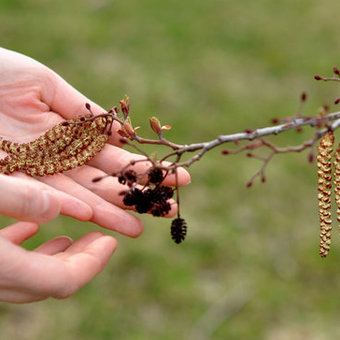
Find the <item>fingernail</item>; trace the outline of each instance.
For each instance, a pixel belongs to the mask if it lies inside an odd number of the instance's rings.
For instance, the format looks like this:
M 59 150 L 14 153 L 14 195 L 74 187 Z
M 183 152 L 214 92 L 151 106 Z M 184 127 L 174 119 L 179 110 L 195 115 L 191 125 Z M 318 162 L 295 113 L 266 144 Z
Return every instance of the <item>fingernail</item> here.
M 47 221 L 57 217 L 60 211 L 60 203 L 52 194 L 47 191 L 44 190 L 42 193 L 43 204 L 41 214 L 42 219 L 43 217 Z

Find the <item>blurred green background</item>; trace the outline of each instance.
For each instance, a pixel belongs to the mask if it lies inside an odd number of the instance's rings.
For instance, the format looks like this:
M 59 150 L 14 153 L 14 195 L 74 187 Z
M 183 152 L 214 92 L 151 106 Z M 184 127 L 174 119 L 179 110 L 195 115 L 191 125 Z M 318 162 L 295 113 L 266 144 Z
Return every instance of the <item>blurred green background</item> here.
M 220 156 L 220 150 L 213 150 L 191 168 L 192 184 L 181 191 L 182 215 L 187 219 L 189 227 L 187 240 L 181 245 L 174 245 L 169 236 L 169 220 L 141 216 L 146 228 L 144 234 L 136 240 L 117 235 L 120 245 L 106 269 L 92 282 L 68 300 L 50 300 L 27 305 L 0 304 L 0 338 L 21 340 L 88 339 L 130 339 L 136 340 L 159 339 L 257 339 L 294 340 L 335 339 L 340 337 L 340 238 L 334 234 L 333 248 L 327 260 L 320 259 L 318 252 L 318 229 L 316 169 L 306 161 L 306 154 L 291 154 L 276 156 L 268 168 L 266 185 L 256 182 L 250 190 L 244 186 L 262 163 L 243 156 Z M 331 67 L 340 65 L 339 0 L 291 0 L 170 0 L 120 1 L 98 0 L 0 0 L 0 29 L 1 45 L 28 55 L 46 64 L 87 96 L 104 107 L 115 105 L 127 93 L 130 97 L 134 124 L 142 126 L 141 134 L 151 136 L 146 117 L 157 115 L 162 122 L 173 126 L 166 136 L 182 144 L 209 140 L 222 133 L 231 133 L 268 125 L 273 117 L 280 118 L 294 114 L 299 104 L 300 92 L 307 91 L 310 97 L 303 112 L 310 114 L 339 95 L 337 84 L 316 83 L 313 74 L 331 74 Z M 41 232 L 26 246 L 33 247 L 57 235 L 64 234 L 77 238 L 87 232 L 99 228 L 90 223 L 81 223 L 68 218 L 59 218 L 51 223 L 42 226 Z M 298 144 L 312 135 L 306 128 L 303 134 L 290 132 L 271 139 L 280 145 Z M 10 222 L 2 217 L 2 226 Z

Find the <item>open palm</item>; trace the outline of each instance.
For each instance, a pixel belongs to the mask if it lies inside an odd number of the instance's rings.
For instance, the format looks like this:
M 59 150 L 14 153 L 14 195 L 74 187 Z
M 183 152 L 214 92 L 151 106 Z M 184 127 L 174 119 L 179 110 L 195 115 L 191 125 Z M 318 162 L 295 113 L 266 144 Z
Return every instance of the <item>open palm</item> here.
M 78 240 L 74 242 L 68 237 L 60 236 L 48 241 L 31 252 L 18 246 L 24 241 L 38 232 L 39 227 L 36 223 L 19 222 L 0 230 L 0 301 L 22 303 L 43 300 L 49 297 L 60 298 L 66 298 L 73 294 L 88 282 L 104 268 L 117 246 L 116 240 L 99 232 L 92 232 L 85 235 Z
M 32 141 L 63 120 L 86 114 L 85 103 L 89 102 L 95 114 L 101 114 L 104 110 L 81 94 L 55 73 L 47 67 L 32 59 L 17 53 L 0 48 L 0 136 L 6 139 L 17 142 L 25 142 Z M 140 158 L 141 156 L 127 152 L 119 147 L 119 135 L 115 133 L 115 125 L 110 140 L 111 145 L 106 145 L 104 149 L 86 165 L 67 172 L 36 179 L 21 173 L 15 173 L 14 176 L 21 177 L 30 182 L 42 182 L 60 192 L 65 193 L 86 203 L 93 210 L 90 220 L 99 225 L 133 237 L 139 235 L 142 231 L 142 225 L 139 219 L 125 211 L 126 207 L 122 204 L 122 198 L 117 194 L 124 188 L 111 176 L 98 183 L 91 183 L 94 177 L 119 170 L 131 160 Z M 189 182 L 190 178 L 187 172 L 182 169 L 179 173 L 179 184 L 183 185 Z M 77 211 L 70 211 L 66 207 L 62 208 L 62 213 L 70 215 L 79 219 L 87 219 L 77 216 Z M 135 171 L 144 173 L 148 165 L 144 162 L 136 164 Z M 172 175 L 166 179 L 166 184 L 174 186 L 174 179 Z M 175 205 L 169 215 L 174 215 L 176 209 Z

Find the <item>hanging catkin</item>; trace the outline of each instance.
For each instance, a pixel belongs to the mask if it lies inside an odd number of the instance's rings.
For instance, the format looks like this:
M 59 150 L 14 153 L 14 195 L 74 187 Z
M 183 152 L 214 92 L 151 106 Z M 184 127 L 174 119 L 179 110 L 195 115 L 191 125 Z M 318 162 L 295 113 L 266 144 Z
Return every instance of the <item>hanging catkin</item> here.
M 335 160 L 333 164 L 334 166 L 334 180 L 335 188 L 334 186 L 335 195 L 335 199 L 337 207 L 337 220 L 339 224 L 340 222 L 340 142 L 335 153 Z M 339 225 L 339 232 L 340 230 L 340 223 Z
M 318 168 L 318 187 L 319 193 L 318 197 L 319 203 L 320 231 L 320 255 L 325 258 L 329 252 L 330 248 L 331 240 L 332 221 L 331 216 L 331 199 L 332 177 L 332 156 L 334 141 L 334 137 L 333 132 L 327 132 L 323 137 L 320 142 L 320 146 L 318 148 L 317 164 Z

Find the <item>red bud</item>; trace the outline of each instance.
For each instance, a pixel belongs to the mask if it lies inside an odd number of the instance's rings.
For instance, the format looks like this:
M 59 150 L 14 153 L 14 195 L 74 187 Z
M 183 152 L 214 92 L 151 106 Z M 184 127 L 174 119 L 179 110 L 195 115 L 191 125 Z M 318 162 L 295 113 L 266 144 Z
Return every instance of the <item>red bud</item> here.
M 124 129 L 129 136 L 135 136 L 136 134 L 132 126 L 129 122 L 125 121 L 124 124 Z
M 316 80 L 322 80 L 322 77 L 319 75 L 315 75 L 314 78 Z
M 334 102 L 335 105 L 339 104 L 340 100 L 340 96 L 339 98 L 337 98 Z
M 311 152 L 308 156 L 308 161 L 311 163 L 313 163 L 314 159 L 314 154 L 312 153 Z
M 336 75 L 340 75 L 340 71 L 339 71 L 338 67 L 333 67 L 333 71 Z
M 149 121 L 151 129 L 158 135 L 161 133 L 162 129 L 160 122 L 157 117 L 151 117 L 153 118 L 149 118 Z
M 124 96 L 123 100 L 120 101 L 120 103 L 121 109 L 125 120 L 128 116 L 130 107 L 129 101 L 129 97 L 128 96 Z
M 126 132 L 125 132 L 122 130 L 118 130 L 116 131 L 120 136 L 125 137 L 127 136 Z

